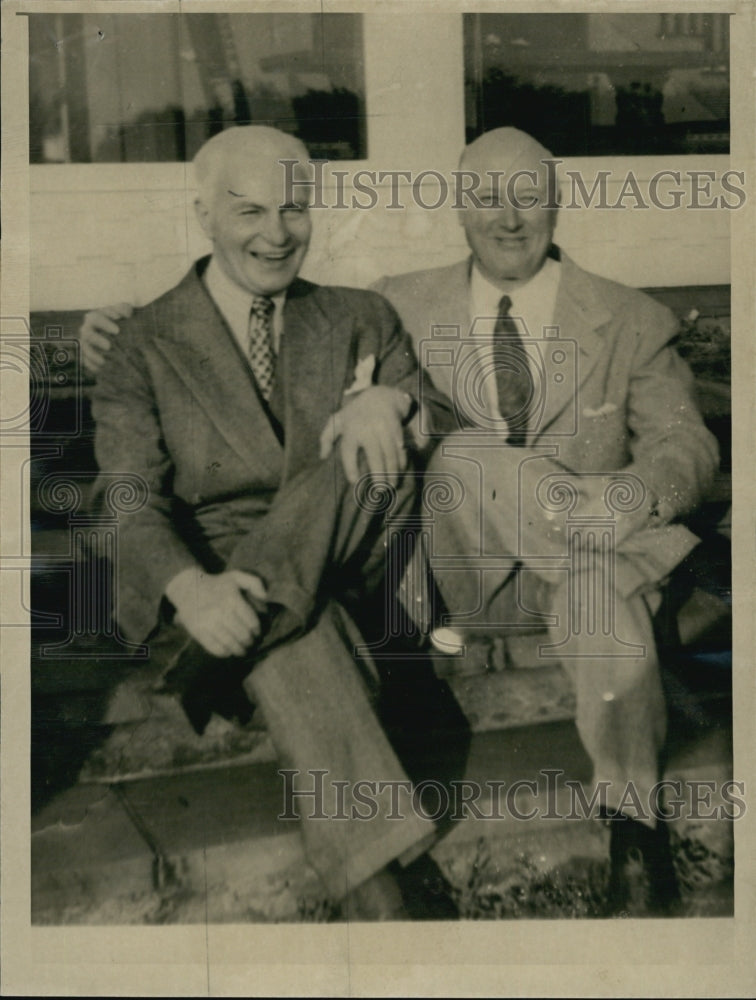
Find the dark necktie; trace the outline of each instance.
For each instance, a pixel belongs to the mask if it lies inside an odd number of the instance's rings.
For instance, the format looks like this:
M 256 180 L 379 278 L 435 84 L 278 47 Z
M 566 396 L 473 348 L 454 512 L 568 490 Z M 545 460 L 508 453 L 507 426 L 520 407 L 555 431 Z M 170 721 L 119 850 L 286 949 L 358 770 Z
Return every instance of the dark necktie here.
M 274 304 L 270 298 L 263 296 L 253 296 L 249 319 L 247 353 L 251 368 L 263 398 L 268 402 L 272 390 L 275 367 L 275 357 L 272 340 L 272 319 Z
M 495 369 L 499 411 L 507 421 L 510 433 L 507 442 L 515 446 L 524 446 L 534 387 L 526 350 L 516 322 L 509 313 L 512 303 L 509 296 L 505 295 L 501 298 L 493 338 Z

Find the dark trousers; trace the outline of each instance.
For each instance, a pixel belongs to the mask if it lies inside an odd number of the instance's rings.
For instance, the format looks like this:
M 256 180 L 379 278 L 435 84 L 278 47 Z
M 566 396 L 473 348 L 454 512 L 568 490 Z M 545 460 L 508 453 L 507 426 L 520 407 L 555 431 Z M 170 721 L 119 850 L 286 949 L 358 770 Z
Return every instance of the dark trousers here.
M 180 694 L 196 725 L 206 721 L 214 706 L 233 715 L 234 690 L 242 689 L 262 711 L 283 770 L 289 771 L 294 807 L 301 820 L 306 857 L 335 900 L 395 859 L 407 862 L 433 843 L 436 825 L 412 809 L 411 783 L 379 719 L 380 673 L 368 655 L 355 655 L 363 639 L 346 607 L 360 593 L 380 609 L 387 561 L 388 525 L 401 526 L 415 504 L 414 476 L 404 475 L 395 488 L 367 483 L 352 489 L 344 477 L 339 456 L 335 456 L 306 468 L 282 486 L 267 512 L 235 546 L 226 565 L 258 574 L 265 581 L 269 601 L 265 635 L 249 657 L 219 661 L 185 638 L 176 666 L 166 675 L 167 686 Z

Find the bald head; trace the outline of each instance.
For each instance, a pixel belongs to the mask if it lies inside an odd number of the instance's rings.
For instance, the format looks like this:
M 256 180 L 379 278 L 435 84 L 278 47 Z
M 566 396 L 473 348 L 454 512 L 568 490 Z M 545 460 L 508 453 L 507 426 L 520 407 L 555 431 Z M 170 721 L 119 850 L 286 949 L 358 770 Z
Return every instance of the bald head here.
M 227 175 L 237 174 L 241 171 L 270 173 L 281 159 L 295 159 L 306 165 L 310 155 L 302 142 L 294 136 L 271 127 L 251 125 L 229 128 L 219 133 L 203 144 L 194 157 L 195 173 L 199 198 L 209 207 Z
M 556 219 L 556 193 L 553 189 L 553 169 L 556 164 L 550 151 L 528 134 L 510 126 L 486 132 L 466 147 L 460 160 L 460 170 L 474 175 L 477 199 L 471 199 L 459 216 L 476 264 L 485 277 L 504 291 L 510 291 L 534 277 L 545 263 L 551 245 Z
M 509 174 L 522 170 L 538 169 L 543 160 L 553 160 L 553 154 L 530 135 L 513 127 L 502 127 L 482 134 L 465 148 L 460 158 L 460 167 L 467 170 L 486 169 L 495 169 Z

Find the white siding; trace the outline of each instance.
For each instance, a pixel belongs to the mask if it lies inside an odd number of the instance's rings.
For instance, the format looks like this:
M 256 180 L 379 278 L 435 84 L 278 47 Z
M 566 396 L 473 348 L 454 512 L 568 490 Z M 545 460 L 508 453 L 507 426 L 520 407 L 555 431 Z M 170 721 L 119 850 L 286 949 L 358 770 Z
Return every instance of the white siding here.
M 32 309 L 87 307 L 123 299 L 143 303 L 170 286 L 207 246 L 192 215 L 192 168 L 177 163 L 31 167 Z M 433 14 L 421 35 L 415 29 L 418 18 L 393 12 L 365 13 L 368 162 L 333 165 L 338 169 L 411 170 L 435 169 L 445 174 L 454 169 L 464 138 L 464 103 L 461 13 Z M 729 212 L 683 209 L 668 211 L 648 209 L 562 211 L 556 239 L 580 264 L 599 273 L 637 286 L 725 283 L 729 281 Z M 391 211 L 379 206 L 370 211 L 313 211 L 315 234 L 303 275 L 318 281 L 363 285 L 382 275 L 452 262 L 466 252 L 465 239 L 452 209 Z M 683 156 L 569 160 L 564 167 L 584 170 L 587 177 L 598 168 L 612 170 L 608 200 L 615 200 L 626 172 L 632 169 L 641 184 L 659 169 L 709 169 L 721 174 L 728 166 L 728 158 Z M 426 197 L 432 199 L 437 190 L 432 181 Z

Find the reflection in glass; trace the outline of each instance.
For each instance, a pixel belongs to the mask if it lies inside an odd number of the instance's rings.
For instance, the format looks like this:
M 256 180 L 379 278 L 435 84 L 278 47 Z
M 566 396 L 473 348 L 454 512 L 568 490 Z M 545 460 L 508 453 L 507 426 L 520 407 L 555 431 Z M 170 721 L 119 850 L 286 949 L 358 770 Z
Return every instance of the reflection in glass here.
M 464 14 L 467 139 L 499 126 L 513 125 L 532 133 L 557 155 L 615 155 L 729 152 L 729 14 L 602 13 L 598 14 L 543 14 Z
M 30 71 L 30 154 L 32 163 L 188 161 L 205 140 L 227 126 L 252 122 L 270 124 L 303 138 L 315 158 L 358 159 L 366 157 L 362 16 L 358 14 L 257 13 L 253 14 L 33 14 L 29 16 Z

